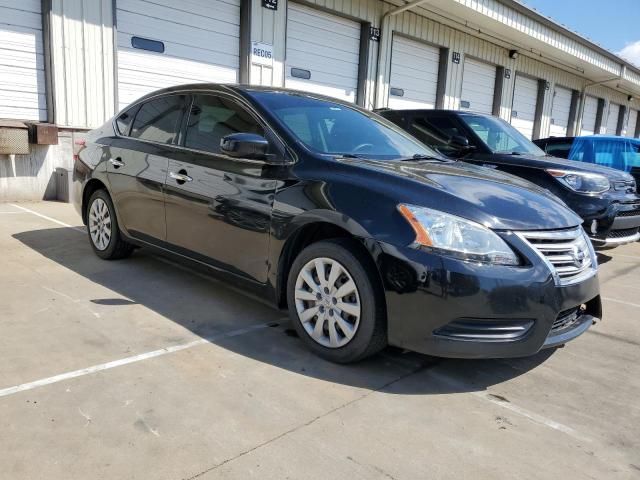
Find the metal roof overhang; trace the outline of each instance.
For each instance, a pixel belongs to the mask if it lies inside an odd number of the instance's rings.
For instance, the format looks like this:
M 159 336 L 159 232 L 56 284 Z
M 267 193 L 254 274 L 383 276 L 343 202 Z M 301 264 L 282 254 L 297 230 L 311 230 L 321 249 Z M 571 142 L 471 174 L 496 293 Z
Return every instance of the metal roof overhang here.
M 586 84 L 598 83 L 640 99 L 640 71 L 618 57 L 575 33 L 513 0 L 504 0 L 504 4 L 516 9 L 521 14 L 527 14 L 532 26 L 525 29 L 533 33 L 522 32 L 522 24 L 519 29 L 511 25 L 511 19 L 493 15 L 488 11 L 479 11 L 463 4 L 460 0 L 427 0 L 410 9 L 414 13 L 431 18 L 509 49 L 515 49 L 521 54 L 531 57 L 584 78 Z M 589 52 L 590 60 L 581 52 L 577 53 L 566 45 L 556 46 L 559 40 L 543 35 L 544 27 L 553 29 L 569 42 L 574 41 Z M 406 2 L 392 1 L 393 5 L 404 5 Z M 482 6 L 482 1 L 474 3 Z

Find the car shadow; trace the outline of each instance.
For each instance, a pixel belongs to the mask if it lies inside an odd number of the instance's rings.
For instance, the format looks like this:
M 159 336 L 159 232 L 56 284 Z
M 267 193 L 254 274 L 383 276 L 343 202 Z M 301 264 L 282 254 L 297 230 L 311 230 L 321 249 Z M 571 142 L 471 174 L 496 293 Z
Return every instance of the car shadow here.
M 124 298 L 103 298 L 87 299 L 91 303 L 116 308 L 139 304 L 221 347 L 252 359 L 302 375 L 330 382 L 395 394 L 436 394 L 481 391 L 529 372 L 547 360 L 556 350 L 547 350 L 528 358 L 496 360 L 457 360 L 437 358 L 389 347 L 379 354 L 356 364 L 338 365 L 325 361 L 312 354 L 294 332 L 285 312 L 273 308 L 209 276 L 144 249 L 136 250 L 130 259 L 110 262 L 99 259 L 92 251 L 86 238 L 73 228 L 52 228 L 22 232 L 12 235 L 15 239 L 47 258 Z M 225 337 L 223 333 L 260 323 L 271 325 L 254 334 Z
M 597 260 L 599 265 L 602 265 L 607 263 L 612 260 L 612 257 L 603 253 L 600 251 L 598 251 L 597 254 Z

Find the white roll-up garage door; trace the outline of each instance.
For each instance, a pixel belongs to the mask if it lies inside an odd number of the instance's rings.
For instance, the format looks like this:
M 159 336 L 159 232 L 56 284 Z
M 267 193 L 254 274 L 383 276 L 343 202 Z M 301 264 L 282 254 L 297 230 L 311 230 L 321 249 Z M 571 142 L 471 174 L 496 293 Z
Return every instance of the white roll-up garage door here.
M 327 95 L 355 103 L 357 92 L 361 24 L 329 13 L 293 3 L 289 3 L 288 10 L 286 44 L 286 64 L 285 87 Z
M 460 109 L 481 113 L 492 114 L 496 79 L 496 67 L 476 60 L 471 58 L 465 58 L 460 104 Z
M 516 75 L 512 107 L 511 122 L 509 122 L 526 137 L 532 140 L 534 127 L 538 90 L 538 81 L 521 75 Z
M 568 89 L 558 86 L 555 87 L 552 109 L 552 114 L 550 132 L 550 136 L 561 137 L 566 137 L 568 129 L 572 97 L 572 91 Z
M 608 135 L 616 135 L 619 116 L 620 109 L 620 105 L 610 102 L 609 109 L 608 118 L 607 116 L 606 133 Z
M 630 138 L 636 138 L 636 131 L 638 119 L 638 110 L 631 109 L 629 113 L 629 117 L 627 125 L 626 136 Z
M 187 0 L 179 2 L 168 0 L 117 0 L 118 60 L 118 99 L 121 108 L 147 93 L 160 88 L 186 83 L 207 82 L 234 83 L 238 81 L 240 22 L 240 0 Z
M 44 56 L 42 33 L 41 0 L 22 0 L 18 2 L 0 1 L 0 118 L 5 118 L 42 121 L 47 120 L 45 87 Z
M 598 105 L 598 99 L 593 97 L 587 96 L 585 101 L 582 124 L 581 135 L 595 135 L 597 117 Z
M 390 83 L 389 107 L 396 109 L 425 108 L 430 109 L 435 108 L 439 66 L 439 59 L 440 53 L 438 48 L 399 36 L 394 34 L 392 49 Z

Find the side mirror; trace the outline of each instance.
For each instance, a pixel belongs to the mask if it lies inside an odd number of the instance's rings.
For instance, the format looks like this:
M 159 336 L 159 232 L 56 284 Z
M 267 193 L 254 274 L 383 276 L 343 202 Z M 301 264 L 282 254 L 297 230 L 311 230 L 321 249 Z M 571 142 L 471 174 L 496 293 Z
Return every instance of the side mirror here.
M 266 160 L 268 156 L 267 153 L 269 146 L 268 141 L 261 135 L 250 133 L 235 133 L 223 137 L 220 144 L 221 150 L 223 153 L 232 157 L 252 159 L 262 160 Z
M 454 135 L 449 141 L 450 145 L 456 148 L 463 149 L 468 149 L 470 146 L 468 138 L 464 136 L 460 135 Z

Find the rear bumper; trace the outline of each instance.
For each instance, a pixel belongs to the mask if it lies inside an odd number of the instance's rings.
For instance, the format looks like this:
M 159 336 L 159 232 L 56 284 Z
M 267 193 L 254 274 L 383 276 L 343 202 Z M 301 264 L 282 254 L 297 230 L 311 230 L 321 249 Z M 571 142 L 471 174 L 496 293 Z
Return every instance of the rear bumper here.
M 378 262 L 385 285 L 388 319 L 388 336 L 390 344 L 429 355 L 457 358 L 501 358 L 531 356 L 542 349 L 564 344 L 582 334 L 602 315 L 598 280 L 595 274 L 580 283 L 564 286 L 557 286 L 547 266 L 541 261 L 525 267 L 504 267 L 473 264 L 408 248 L 400 248 L 382 245 L 383 252 Z M 579 310 L 579 314 L 571 324 L 557 324 L 562 315 Z

